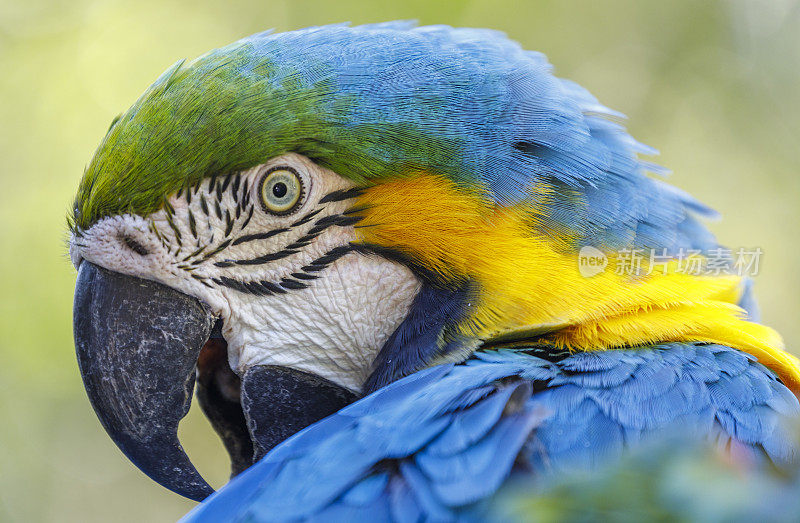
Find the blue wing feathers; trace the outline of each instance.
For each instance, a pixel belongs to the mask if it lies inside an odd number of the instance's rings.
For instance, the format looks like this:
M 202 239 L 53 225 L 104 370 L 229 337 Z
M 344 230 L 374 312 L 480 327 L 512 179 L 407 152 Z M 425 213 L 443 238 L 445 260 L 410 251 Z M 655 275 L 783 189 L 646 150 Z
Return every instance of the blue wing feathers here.
M 496 429 L 491 432 L 470 451 L 456 456 L 454 462 L 459 464 L 455 468 L 463 473 L 457 475 L 452 473 L 443 478 L 435 466 L 430 469 L 430 487 L 448 507 L 463 507 L 480 500 L 496 491 L 507 477 L 523 445 L 536 425 L 540 422 L 540 418 L 534 410 L 507 417 L 497 423 Z M 446 470 L 450 466 L 442 463 L 440 467 Z
M 478 402 L 475 397 L 474 406 L 465 410 L 453 419 L 452 423 L 433 441 L 425 448 L 425 456 L 436 456 L 445 457 L 462 452 L 482 438 L 494 425 L 500 417 L 512 394 L 517 390 L 517 386 L 510 386 L 505 388 L 483 401 Z
M 287 440 L 186 517 L 188 521 L 211 521 L 221 513 L 229 519 L 267 520 L 284 519 L 325 519 L 418 521 L 422 519 L 444 520 L 465 517 L 512 475 L 528 470 L 540 475 L 598 466 L 633 445 L 678 426 L 682 433 L 696 433 L 726 446 L 733 437 L 740 442 L 741 451 L 782 463 L 795 460 L 792 439 L 779 422 L 782 414 L 799 414 L 798 400 L 767 369 L 734 349 L 704 344 L 667 344 L 654 348 L 574 354 L 556 363 L 516 350 L 481 351 L 464 364 L 439 366 L 411 375 L 372 394 Z M 531 394 L 526 379 L 548 383 Z

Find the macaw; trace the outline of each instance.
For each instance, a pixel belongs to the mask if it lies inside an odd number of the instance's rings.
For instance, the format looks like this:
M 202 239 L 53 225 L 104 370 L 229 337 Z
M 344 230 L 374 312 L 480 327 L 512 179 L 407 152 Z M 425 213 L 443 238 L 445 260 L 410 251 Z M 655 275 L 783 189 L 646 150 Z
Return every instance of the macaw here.
M 188 520 L 343 518 L 415 520 L 466 517 L 512 478 L 598 467 L 657 435 L 676 430 L 781 466 L 797 459 L 797 444 L 781 419 L 799 414 L 800 367 L 777 333 L 755 321 L 748 282 L 732 270 L 682 271 L 683 258 L 707 263 L 720 246 L 701 221 L 714 211 L 655 176 L 665 170 L 638 158 L 656 151 L 634 140 L 621 125 L 622 115 L 605 107 L 574 82 L 556 78 L 543 54 L 526 51 L 497 31 L 392 23 L 362 26 L 334 25 L 281 33 L 260 33 L 168 68 L 126 112 L 115 118 L 85 171 L 68 217 L 70 258 L 78 270 L 74 306 L 74 335 L 79 366 L 90 401 L 108 434 L 133 463 L 161 485 L 197 501 L 213 493 L 180 446 L 176 427 L 188 410 L 196 381 L 198 401 L 230 453 L 233 480 L 189 515 Z M 632 271 L 618 270 L 627 254 L 658 253 L 660 264 L 646 258 Z M 589 273 L 581 263 L 586 252 L 594 258 Z

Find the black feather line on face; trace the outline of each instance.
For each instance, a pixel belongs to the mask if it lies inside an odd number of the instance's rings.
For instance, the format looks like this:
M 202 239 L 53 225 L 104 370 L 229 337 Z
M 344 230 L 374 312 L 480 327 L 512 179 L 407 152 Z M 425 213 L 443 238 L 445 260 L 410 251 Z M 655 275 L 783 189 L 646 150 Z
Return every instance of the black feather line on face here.
M 308 287 L 308 284 L 298 280 L 308 280 L 317 279 L 317 275 L 307 274 L 308 270 L 318 272 L 323 270 L 342 257 L 352 252 L 358 252 L 352 244 L 333 248 L 301 269 L 303 272 L 298 271 L 291 274 L 292 278 L 285 277 L 278 283 L 264 281 L 244 282 L 233 278 L 223 277 L 212 279 L 214 283 L 230 288 L 239 292 L 256 295 L 284 294 L 289 290 L 300 290 Z
M 320 278 L 318 277 L 320 276 L 299 272 L 293 272 L 295 273 L 291 273 L 291 276 L 296 279 L 307 280 L 311 280 Z
M 271 294 L 285 294 L 286 290 L 283 289 L 276 284 L 271 282 L 265 281 L 258 282 L 260 287 Z
M 232 188 L 232 193 L 234 200 L 238 202 L 239 200 L 239 195 L 238 193 L 241 181 L 241 173 L 237 173 L 234 177 Z
M 289 249 L 283 249 L 283 250 L 273 253 L 266 254 L 255 258 L 243 260 L 225 260 L 213 263 L 215 266 L 220 267 L 245 266 L 258 265 L 279 260 L 300 252 L 299 250 Z
M 226 227 L 224 235 L 226 238 L 229 237 L 233 229 L 234 223 L 234 222 L 231 217 L 230 213 L 228 209 L 226 209 L 225 213 L 225 217 Z
M 214 287 L 208 283 L 206 278 L 193 273 L 191 273 L 190 276 L 201 283 L 210 288 Z
M 190 263 L 186 267 L 192 268 L 217 255 L 228 247 L 270 238 L 309 223 L 325 209 L 324 205 L 308 213 L 288 226 L 261 233 L 250 234 L 231 238 L 234 226 L 241 216 L 243 209 L 247 208 L 247 215 L 238 230 L 242 231 L 248 225 L 254 213 L 255 205 L 249 205 L 250 193 L 248 185 L 242 182 L 241 172 L 220 179 L 215 175 L 208 179 L 207 192 L 215 196 L 213 204 L 216 218 L 225 222 L 224 241 L 206 253 L 202 258 L 189 262 L 193 258 L 197 257 L 214 243 L 213 233 L 207 245 L 201 247 L 197 229 L 196 219 L 190 207 L 187 209 L 189 226 L 192 236 L 197 240 L 197 249 L 180 261 Z M 276 261 L 298 253 L 329 227 L 336 226 L 350 226 L 360 221 L 361 217 L 345 215 L 355 212 L 355 207 L 342 214 L 334 214 L 317 219 L 307 233 L 277 252 L 265 254 L 254 258 L 242 260 L 233 260 L 229 259 L 216 262 L 214 266 L 223 267 L 257 265 Z M 332 191 L 322 197 L 319 203 L 338 202 L 358 197 L 363 191 L 357 188 Z M 330 251 L 307 266 L 315 273 L 334 261 L 335 254 L 339 252 L 338 248 Z M 181 234 L 171 218 L 174 214 L 174 208 L 167 202 L 165 206 L 168 224 L 173 229 L 179 252 L 181 248 Z M 223 212 L 220 204 L 224 193 L 230 188 L 236 207 L 234 218 L 228 208 Z M 200 208 L 207 218 L 207 226 L 212 230 L 210 209 L 204 194 L 200 194 Z M 282 287 L 293 289 L 305 288 L 306 284 L 296 280 L 288 279 L 280 283 Z M 197 195 L 200 184 L 186 189 L 187 203 L 191 202 L 192 190 Z M 303 272 L 298 272 L 303 275 L 300 279 L 313 279 L 317 277 Z M 270 288 L 269 292 L 274 293 L 280 291 Z M 266 291 L 261 285 L 259 292 Z M 241 199 L 238 195 L 241 188 Z
M 333 191 L 327 194 L 320 199 L 319 203 L 337 202 L 346 200 L 354 198 L 359 196 L 364 193 L 364 189 L 358 188 L 352 188 L 346 189 Z
M 231 244 L 231 240 L 229 239 L 224 241 L 217 247 L 213 250 L 205 254 L 202 261 L 205 261 L 214 256 L 226 248 Z
M 299 281 L 288 278 L 282 278 L 280 284 L 280 285 L 286 289 L 292 290 L 296 290 L 303 289 L 308 287 L 308 285 Z
M 353 225 L 363 219 L 359 216 L 346 216 L 342 214 L 335 214 L 322 217 L 316 220 L 311 228 L 306 234 L 276 253 L 267 254 L 247 260 L 224 260 L 215 264 L 220 267 L 228 267 L 236 265 L 255 265 L 274 261 L 295 253 L 301 248 L 306 246 L 326 229 L 332 226 L 348 226 Z M 232 245 L 238 245 L 249 242 L 267 239 L 290 231 L 294 228 L 307 224 L 315 217 L 324 210 L 324 206 L 311 211 L 287 227 L 283 227 L 264 232 L 245 235 L 233 239 Z M 322 200 L 333 194 L 333 199 L 327 201 L 341 201 L 346 193 L 350 199 L 361 192 L 359 191 L 349 190 L 345 191 L 335 191 L 325 196 Z M 245 223 L 248 223 L 253 211 L 252 207 Z M 229 231 L 225 231 L 228 237 Z
M 226 176 L 223 182 L 218 186 L 217 190 L 218 198 L 221 199 L 221 193 L 225 192 L 229 185 L 233 177 L 233 175 L 230 175 Z
M 137 254 L 141 256 L 146 256 L 150 253 L 145 247 L 134 238 L 130 236 L 125 235 L 120 238 L 123 243 L 131 250 Z
M 171 215 L 167 214 L 166 216 L 168 224 L 174 233 L 176 242 L 178 246 L 178 251 L 182 245 L 182 238 L 181 234 L 179 230 L 175 224 Z
M 291 224 L 289 227 L 295 227 L 303 225 L 307 223 L 315 216 L 321 212 L 325 207 L 321 207 L 307 214 L 302 218 Z
M 162 246 L 163 247 L 168 250 L 168 247 L 166 242 L 163 236 L 158 229 L 154 222 L 151 219 L 149 226 L 150 229 L 153 233 L 159 240 Z
M 255 206 L 251 206 L 250 205 L 248 214 L 246 218 L 242 224 L 240 228 L 240 230 L 244 230 L 245 228 L 249 223 L 253 215 Z
M 248 242 L 271 238 L 275 235 L 290 231 L 288 228 L 281 228 L 275 229 L 262 233 L 251 234 L 238 237 L 233 241 L 232 245 L 237 245 Z M 251 206 L 251 214 L 253 209 Z M 248 220 L 249 222 L 249 215 Z
M 206 249 L 207 245 L 203 245 L 185 257 L 180 261 L 184 262 L 187 261 L 192 258 L 197 256 L 203 252 Z
M 194 215 L 191 210 L 192 209 L 188 208 L 188 218 L 190 230 L 194 238 L 196 239 L 198 238 L 196 226 L 196 221 Z M 189 194 L 188 190 L 186 194 Z

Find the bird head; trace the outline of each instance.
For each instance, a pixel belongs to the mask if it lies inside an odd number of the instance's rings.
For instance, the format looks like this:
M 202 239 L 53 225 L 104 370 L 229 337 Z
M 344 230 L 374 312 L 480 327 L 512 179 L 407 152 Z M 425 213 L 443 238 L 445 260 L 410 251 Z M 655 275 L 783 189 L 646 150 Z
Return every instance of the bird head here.
M 199 500 L 211 491 L 179 446 L 176 426 L 188 410 L 196 378 L 203 406 L 232 454 L 234 473 L 293 432 L 389 382 L 439 362 L 463 360 L 480 347 L 522 341 L 572 350 L 590 350 L 678 340 L 714 341 L 740 346 L 760 356 L 781 344 L 770 330 L 745 321 L 737 306 L 740 278 L 728 275 L 702 277 L 678 273 L 624 274 L 614 270 L 615 251 L 648 249 L 673 255 L 682 248 L 703 254 L 717 244 L 697 218 L 711 212 L 696 201 L 645 172 L 660 170 L 637 157 L 655 152 L 628 136 L 615 114 L 574 83 L 553 77 L 547 60 L 492 31 L 394 24 L 356 27 L 330 26 L 276 34 L 258 34 L 170 68 L 124 113 L 115 119 L 86 169 L 69 218 L 71 259 L 78 270 L 74 313 L 76 348 L 87 391 L 106 430 L 131 460 L 162 485 Z M 609 267 L 590 278 L 580 272 L 578 253 L 586 245 L 602 253 Z

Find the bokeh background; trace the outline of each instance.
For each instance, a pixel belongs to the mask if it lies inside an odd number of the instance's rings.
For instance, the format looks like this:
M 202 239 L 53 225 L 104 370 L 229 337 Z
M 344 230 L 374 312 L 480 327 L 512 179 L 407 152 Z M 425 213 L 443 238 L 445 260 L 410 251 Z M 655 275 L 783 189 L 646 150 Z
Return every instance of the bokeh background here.
M 633 135 L 663 151 L 658 161 L 674 171 L 671 181 L 721 211 L 725 219 L 712 227 L 729 247 L 763 248 L 761 272 L 755 279 L 765 322 L 780 330 L 793 350 L 800 353 L 800 291 L 798 230 L 800 215 L 800 0 L 658 1 L 565 1 L 475 0 L 471 1 L 383 0 L 312 2 L 303 0 L 165 1 L 0 0 L 0 521 L 174 521 L 194 504 L 157 486 L 130 465 L 103 432 L 84 395 L 74 357 L 71 330 L 71 302 L 75 275 L 66 255 L 64 217 L 83 168 L 114 116 L 131 104 L 156 76 L 181 57 L 192 57 L 246 35 L 269 28 L 284 30 L 334 22 L 368 23 L 392 19 L 417 19 L 422 23 L 488 27 L 504 31 L 528 48 L 546 52 L 559 74 L 583 84 L 608 105 L 627 114 Z M 221 446 L 195 406 L 181 428 L 183 442 L 203 474 L 216 486 L 224 483 L 228 466 Z

